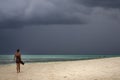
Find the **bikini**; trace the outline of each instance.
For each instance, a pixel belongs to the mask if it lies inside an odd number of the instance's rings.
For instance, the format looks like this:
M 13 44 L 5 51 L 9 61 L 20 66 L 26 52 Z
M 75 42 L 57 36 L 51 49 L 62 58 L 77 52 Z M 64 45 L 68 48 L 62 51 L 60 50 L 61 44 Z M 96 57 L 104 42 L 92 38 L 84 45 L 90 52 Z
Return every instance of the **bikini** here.
M 20 63 L 21 61 L 20 56 L 16 56 L 16 63 Z

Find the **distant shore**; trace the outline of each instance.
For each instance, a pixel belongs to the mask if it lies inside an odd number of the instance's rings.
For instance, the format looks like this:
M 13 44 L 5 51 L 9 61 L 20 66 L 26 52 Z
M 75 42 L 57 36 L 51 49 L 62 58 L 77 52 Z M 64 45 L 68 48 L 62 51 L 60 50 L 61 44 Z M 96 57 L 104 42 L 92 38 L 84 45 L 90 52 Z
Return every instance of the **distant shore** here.
M 14 63 L 12 64 L 0 65 L 0 80 L 120 80 L 120 57 L 114 57 L 112 58 L 107 58 L 95 59 L 87 60 L 69 61 L 51 62 L 42 63 L 42 62 L 31 63 L 27 63 L 23 66 L 22 64 L 21 66 L 21 71 L 20 73 L 16 73 L 16 64 Z

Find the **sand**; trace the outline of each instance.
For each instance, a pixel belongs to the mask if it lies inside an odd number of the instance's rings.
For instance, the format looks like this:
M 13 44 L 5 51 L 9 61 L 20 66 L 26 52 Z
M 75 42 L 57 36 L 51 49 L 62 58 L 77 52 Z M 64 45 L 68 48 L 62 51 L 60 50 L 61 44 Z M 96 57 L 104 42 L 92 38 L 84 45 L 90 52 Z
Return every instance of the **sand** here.
M 57 62 L 52 62 L 40 63 L 42 62 L 36 63 L 26 63 L 23 67 L 21 64 L 21 71 L 20 73 L 16 73 L 16 65 L 14 64 L 0 65 L 0 80 L 120 80 L 120 57 L 116 57 L 114 58 L 110 58 L 98 59 L 90 60 L 74 61 Z

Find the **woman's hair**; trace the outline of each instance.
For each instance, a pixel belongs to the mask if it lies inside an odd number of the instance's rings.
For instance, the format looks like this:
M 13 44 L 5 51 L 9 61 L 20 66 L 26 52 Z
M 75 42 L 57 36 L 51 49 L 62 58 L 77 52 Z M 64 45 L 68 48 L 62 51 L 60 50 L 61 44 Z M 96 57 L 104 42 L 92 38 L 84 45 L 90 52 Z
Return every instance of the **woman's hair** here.
M 21 51 L 19 50 L 21 49 L 17 49 L 17 52 Z

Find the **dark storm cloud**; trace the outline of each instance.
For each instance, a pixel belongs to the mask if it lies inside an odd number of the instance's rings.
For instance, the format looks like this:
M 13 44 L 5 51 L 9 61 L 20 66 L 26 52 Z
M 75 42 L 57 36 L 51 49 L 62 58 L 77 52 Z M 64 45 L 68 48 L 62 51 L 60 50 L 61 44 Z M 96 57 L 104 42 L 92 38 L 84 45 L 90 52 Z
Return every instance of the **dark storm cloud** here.
M 100 7 L 113 8 L 120 8 L 120 0 L 74 0 L 77 1 L 79 4 L 83 4 L 89 6 L 96 7 Z
M 120 1 L 116 0 L 0 0 L 0 50 L 0 54 L 2 53 L 9 52 L 8 53 L 13 51 L 19 48 L 24 51 L 30 53 L 44 53 L 51 54 L 49 53 L 59 54 L 63 53 L 70 54 L 93 54 L 91 53 L 99 54 L 97 53 L 109 54 L 120 53 L 120 30 L 120 6 L 118 5 Z M 80 24 L 85 24 L 83 25 Z M 25 27 L 23 28 L 20 27 Z
M 81 24 L 86 23 L 85 19 L 84 16 L 85 18 L 85 13 L 80 10 L 81 9 L 85 7 L 79 8 L 73 3 L 73 5 L 71 1 L 65 0 L 66 1 L 62 0 L 63 1 L 59 0 L 19 0 L 21 1 L 17 0 L 0 0 L 0 28 L 6 28 L 10 27 L 11 28 L 18 27 L 26 25 L 30 25 L 33 24 L 31 25 L 46 24 Z
M 119 0 L 84 0 L 0 0 L 0 28 L 19 28 L 28 25 L 38 25 L 55 24 L 86 24 L 90 22 L 91 18 L 88 16 L 95 15 L 97 14 L 93 12 L 99 12 L 103 14 L 104 15 L 108 14 L 108 12 L 111 12 L 113 13 L 113 15 L 110 13 L 111 16 L 115 15 L 119 13 L 119 11 L 113 10 L 105 10 L 104 7 L 115 8 L 119 8 L 120 6 L 118 5 L 120 2 Z M 88 7 L 88 6 L 92 6 L 93 7 Z M 99 8 L 96 8 L 97 7 Z

